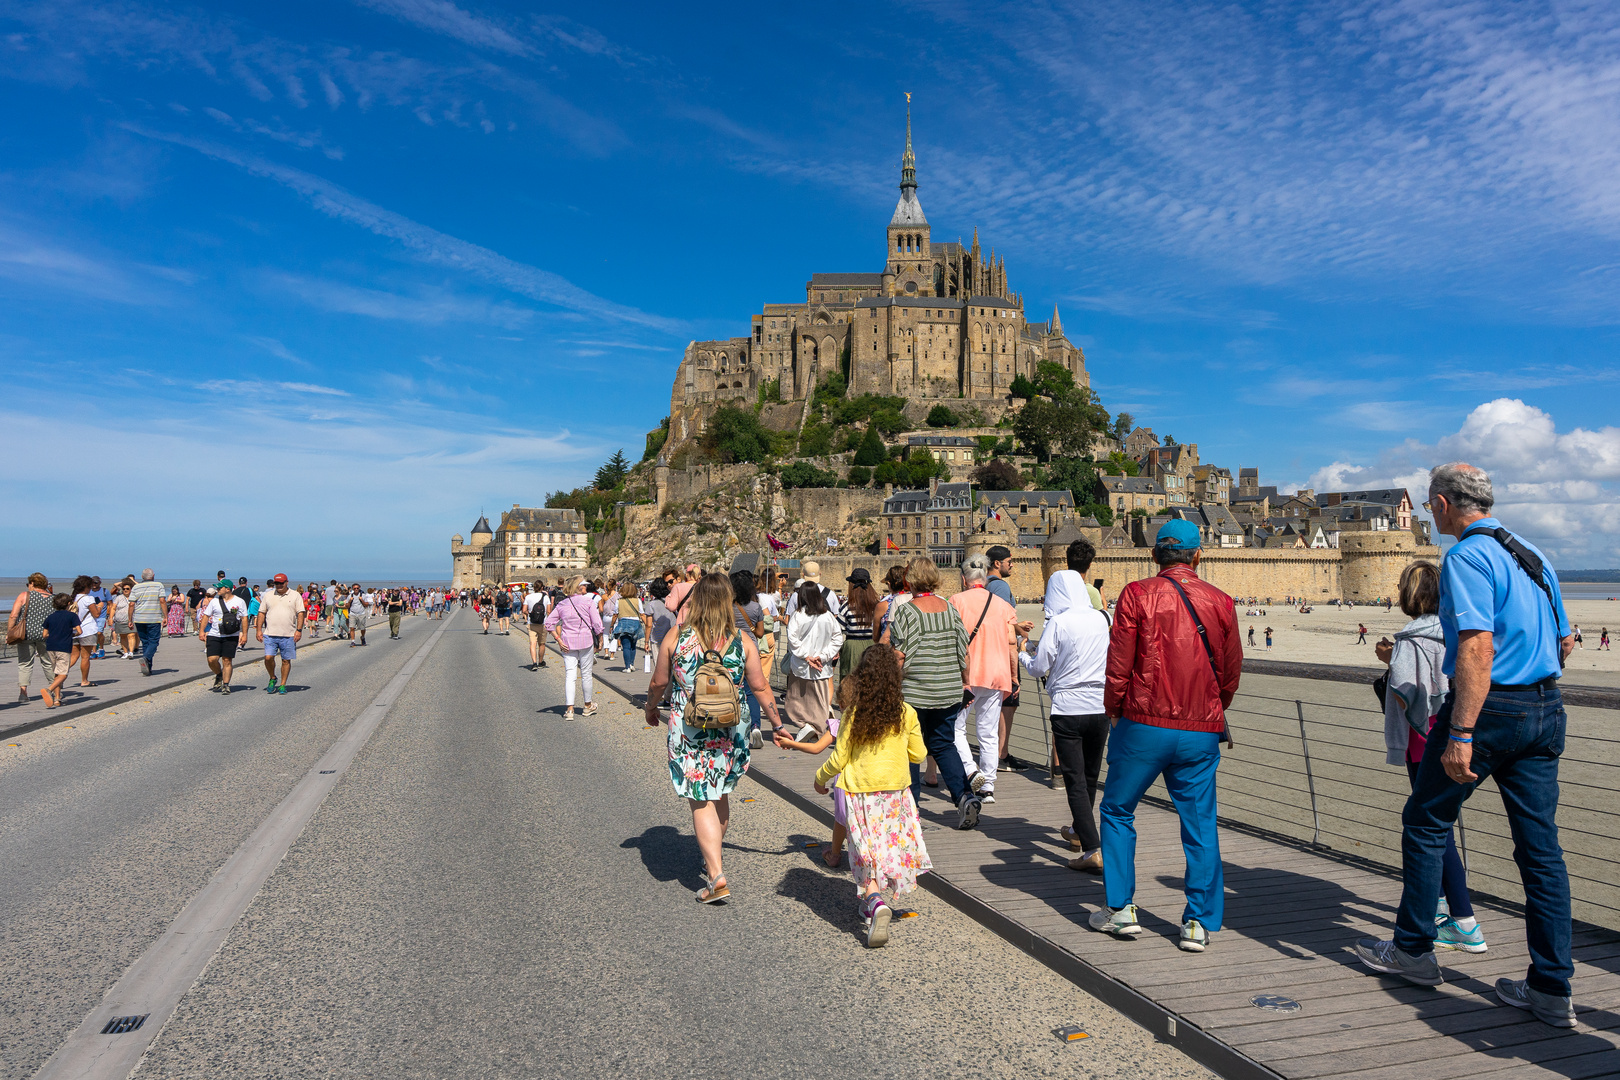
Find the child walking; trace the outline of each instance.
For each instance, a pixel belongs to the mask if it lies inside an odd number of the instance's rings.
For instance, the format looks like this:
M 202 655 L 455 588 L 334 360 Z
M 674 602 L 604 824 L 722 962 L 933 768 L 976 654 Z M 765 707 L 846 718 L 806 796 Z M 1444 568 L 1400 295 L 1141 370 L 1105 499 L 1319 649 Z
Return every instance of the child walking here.
M 851 848 L 851 865 L 859 897 L 858 915 L 865 921 L 868 948 L 877 948 L 887 944 L 892 910 L 882 895 L 887 887 L 896 898 L 915 889 L 917 875 L 932 870 L 911 790 L 910 766 L 927 757 L 916 711 L 901 699 L 901 674 L 894 649 L 875 643 L 863 654 L 852 676 L 839 738 L 831 755 L 815 774 L 816 791 L 825 795 L 834 776 L 845 795 L 846 826 Z

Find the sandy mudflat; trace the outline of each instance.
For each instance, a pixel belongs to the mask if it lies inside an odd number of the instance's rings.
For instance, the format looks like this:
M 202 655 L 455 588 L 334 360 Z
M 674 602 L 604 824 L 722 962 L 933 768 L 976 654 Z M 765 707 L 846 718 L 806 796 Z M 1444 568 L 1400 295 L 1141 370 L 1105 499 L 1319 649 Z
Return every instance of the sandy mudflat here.
M 1266 607 L 1266 616 L 1246 615 L 1249 609 L 1239 604 L 1238 619 L 1246 641 L 1248 627 L 1254 626 L 1257 647 L 1245 649 L 1246 655 L 1274 660 L 1373 667 L 1379 665 L 1371 646 L 1382 636 L 1391 636 L 1409 621 L 1397 607 L 1387 612 L 1381 607 L 1339 608 L 1317 605 L 1310 614 L 1300 614 L 1297 609 L 1278 606 Z M 1620 652 L 1597 650 L 1600 628 L 1607 624 L 1613 637 L 1620 637 L 1620 601 L 1573 599 L 1566 601 L 1566 609 L 1573 622 L 1582 628 L 1586 647 L 1572 653 L 1565 676 L 1578 684 L 1587 673 L 1620 677 Z M 1368 626 L 1367 644 L 1356 646 L 1358 622 Z M 1264 630 L 1269 624 L 1275 631 L 1272 650 L 1264 649 Z M 1610 679 L 1591 680 L 1607 686 Z
M 1254 627 L 1255 647 L 1245 646 L 1245 657 L 1279 661 L 1369 667 L 1380 667 L 1372 646 L 1381 636 L 1392 636 L 1410 620 L 1396 607 L 1386 612 L 1383 606 L 1347 608 L 1316 605 L 1310 614 L 1301 614 L 1298 609 L 1276 604 L 1265 608 L 1266 615 L 1248 615 L 1249 607 L 1239 603 L 1237 610 L 1239 627 L 1246 643 L 1248 627 Z M 1600 627 L 1608 626 L 1615 645 L 1620 646 L 1620 600 L 1566 599 L 1566 609 L 1573 622 L 1582 628 L 1586 648 L 1576 650 L 1569 659 L 1565 677 L 1572 683 L 1605 686 L 1620 686 L 1620 651 L 1597 651 Z M 1040 621 L 1040 605 L 1020 605 L 1021 617 Z M 1368 626 L 1367 644 L 1356 645 L 1358 623 Z M 1267 626 L 1274 628 L 1273 647 L 1268 651 L 1264 645 L 1264 631 Z

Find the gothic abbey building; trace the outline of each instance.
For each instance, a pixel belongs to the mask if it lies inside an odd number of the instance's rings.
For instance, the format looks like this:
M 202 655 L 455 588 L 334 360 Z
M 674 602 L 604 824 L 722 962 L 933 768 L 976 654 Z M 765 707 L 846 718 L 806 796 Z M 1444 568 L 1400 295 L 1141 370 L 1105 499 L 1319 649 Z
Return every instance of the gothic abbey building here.
M 1090 385 L 1082 351 L 1066 338 L 1055 307 L 1050 322 L 1027 322 L 1022 295 L 1010 291 L 1005 261 L 982 253 L 976 229 L 970 248 L 959 242 L 936 243 L 919 201 L 908 112 L 899 199 L 886 231 L 886 255 L 881 272 L 812 274 L 803 303 L 768 304 L 753 318 L 750 336 L 689 343 L 675 377 L 670 408 L 671 444 L 698 434 L 712 409 L 726 403 L 755 404 L 764 385 L 775 381 L 782 402 L 805 402 L 825 375 L 847 371 L 850 395 L 873 393 L 914 399 L 964 399 L 971 404 L 1008 404 L 1011 384 L 1019 373 L 1032 378 L 1037 363 L 1054 360 L 1072 372 L 1078 385 Z M 801 421 L 803 409 L 773 410 L 778 426 Z

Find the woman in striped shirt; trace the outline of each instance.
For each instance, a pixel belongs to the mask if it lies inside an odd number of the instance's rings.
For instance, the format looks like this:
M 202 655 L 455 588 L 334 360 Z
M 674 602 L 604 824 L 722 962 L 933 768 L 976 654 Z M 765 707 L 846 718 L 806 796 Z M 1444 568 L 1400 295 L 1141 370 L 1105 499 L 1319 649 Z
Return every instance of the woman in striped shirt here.
M 928 753 L 935 759 L 944 783 L 958 809 L 958 829 L 975 828 L 981 808 L 980 799 L 967 787 L 961 759 L 955 748 L 955 724 L 962 702 L 969 636 L 956 609 L 936 594 L 940 579 L 939 569 L 930 557 L 919 557 L 911 562 L 906 575 L 914 593 L 910 602 L 893 608 L 890 625 L 890 641 L 903 659 L 902 697 L 917 711 Z M 918 796 L 918 772 L 913 766 L 913 797 Z
M 846 603 L 837 615 L 844 632 L 844 642 L 840 651 L 839 680 L 846 679 L 858 664 L 862 655 L 873 644 L 878 598 L 871 584 L 870 572 L 863 568 L 855 568 L 847 579 Z

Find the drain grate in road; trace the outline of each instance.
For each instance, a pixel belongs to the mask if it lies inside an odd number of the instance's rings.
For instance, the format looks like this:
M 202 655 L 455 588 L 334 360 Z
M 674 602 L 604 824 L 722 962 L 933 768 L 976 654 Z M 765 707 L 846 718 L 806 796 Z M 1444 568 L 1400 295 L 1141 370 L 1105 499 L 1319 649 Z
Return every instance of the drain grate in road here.
M 142 1014 L 117 1017 L 111 1018 L 100 1032 L 104 1035 L 116 1035 L 135 1031 L 141 1028 L 149 1014 Z

